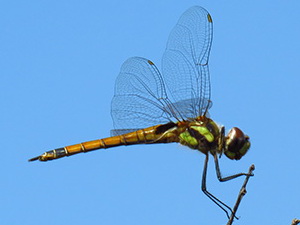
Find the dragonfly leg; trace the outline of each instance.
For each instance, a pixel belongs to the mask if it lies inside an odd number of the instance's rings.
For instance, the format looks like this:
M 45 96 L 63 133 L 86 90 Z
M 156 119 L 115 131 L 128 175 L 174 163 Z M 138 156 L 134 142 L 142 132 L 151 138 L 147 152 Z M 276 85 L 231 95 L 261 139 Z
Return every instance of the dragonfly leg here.
M 222 177 L 218 161 L 218 157 L 217 154 L 214 154 L 214 158 L 216 171 L 217 177 L 220 182 L 224 182 L 241 176 L 253 176 L 255 175 L 251 172 L 247 173 L 238 173 L 230 176 L 224 177 Z
M 206 154 L 206 156 L 204 166 L 202 178 L 202 187 L 201 185 L 202 190 L 206 196 L 210 199 L 223 210 L 226 214 L 229 220 L 229 217 L 230 219 L 228 211 L 224 208 L 227 208 L 231 213 L 232 215 L 233 211 L 228 205 L 227 205 L 220 200 L 209 192 L 207 191 L 206 184 L 207 166 L 208 164 L 209 154 Z

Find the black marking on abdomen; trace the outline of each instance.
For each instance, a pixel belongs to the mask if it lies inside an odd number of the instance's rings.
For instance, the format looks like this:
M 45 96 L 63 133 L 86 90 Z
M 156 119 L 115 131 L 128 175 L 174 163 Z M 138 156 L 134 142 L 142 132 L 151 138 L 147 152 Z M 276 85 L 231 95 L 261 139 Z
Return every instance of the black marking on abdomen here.
M 176 127 L 177 125 L 176 123 L 170 122 L 169 123 L 161 125 L 156 128 L 155 134 L 159 134 L 163 133 L 171 128 Z
M 54 150 L 55 152 L 56 158 L 60 158 L 66 156 L 67 154 L 66 150 L 64 149 L 66 148 L 59 148 Z

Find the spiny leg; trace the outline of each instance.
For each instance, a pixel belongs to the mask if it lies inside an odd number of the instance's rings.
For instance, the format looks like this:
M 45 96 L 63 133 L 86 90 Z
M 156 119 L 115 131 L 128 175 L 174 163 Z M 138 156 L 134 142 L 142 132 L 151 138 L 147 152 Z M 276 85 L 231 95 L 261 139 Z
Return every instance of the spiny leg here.
M 240 173 L 225 177 L 222 177 L 218 161 L 218 157 L 217 154 L 214 154 L 214 158 L 216 171 L 217 177 L 220 182 L 224 182 L 229 180 L 234 179 L 241 176 L 252 176 L 254 175 L 251 170 L 247 173 Z
M 207 168 L 209 156 L 207 153 L 206 156 L 204 166 L 202 178 L 202 187 L 201 185 L 202 190 L 206 196 L 210 199 L 222 209 L 226 214 L 229 220 L 229 217 L 230 219 L 228 212 L 225 208 L 227 208 L 231 213 L 232 215 L 233 211 L 228 205 L 227 205 L 213 195 L 209 192 L 207 191 L 206 184 L 206 180 Z
M 233 209 L 231 212 L 231 215 L 229 219 L 228 225 L 232 224 L 234 218 L 238 219 L 235 215 L 236 213 L 242 198 L 246 193 L 246 186 L 250 177 L 255 175 L 252 173 L 255 168 L 254 165 L 251 165 L 249 169 L 248 173 L 240 173 L 225 177 L 222 177 L 218 161 L 218 157 L 217 154 L 214 154 L 214 158 L 216 171 L 218 179 L 220 182 L 224 182 L 241 176 L 246 176 L 244 183 L 239 193 L 237 200 Z

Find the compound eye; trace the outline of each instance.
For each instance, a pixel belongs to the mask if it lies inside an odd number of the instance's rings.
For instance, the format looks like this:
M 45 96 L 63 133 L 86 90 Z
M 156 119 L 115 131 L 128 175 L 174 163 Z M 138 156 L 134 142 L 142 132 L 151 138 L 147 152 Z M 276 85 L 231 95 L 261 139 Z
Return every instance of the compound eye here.
M 229 131 L 229 132 L 226 138 L 225 145 L 225 149 L 224 153 L 228 158 L 238 160 L 242 158 L 247 152 L 250 147 L 250 144 L 249 137 L 242 132 L 239 128 L 235 127 Z

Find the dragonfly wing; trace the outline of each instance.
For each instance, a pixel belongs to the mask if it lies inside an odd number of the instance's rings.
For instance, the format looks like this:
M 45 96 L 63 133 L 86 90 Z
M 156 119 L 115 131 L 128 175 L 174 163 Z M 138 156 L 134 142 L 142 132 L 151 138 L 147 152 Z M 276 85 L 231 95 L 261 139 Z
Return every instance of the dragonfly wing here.
M 162 60 L 163 78 L 155 65 L 150 61 L 146 59 L 138 57 L 134 57 L 129 59 L 122 65 L 120 73 L 116 81 L 115 92 L 112 102 L 112 109 L 111 113 L 113 118 L 115 130 L 112 131 L 113 134 L 122 134 L 128 131 L 133 131 L 138 129 L 155 125 L 189 118 L 193 118 L 203 114 L 210 107 L 210 84 L 208 66 L 208 61 L 212 38 L 212 21 L 210 16 L 206 10 L 200 7 L 192 7 L 183 14 L 175 27 L 170 34 L 166 49 Z M 167 91 L 170 98 L 167 97 Z
M 111 131 L 113 135 L 119 135 L 127 132 L 128 131 L 132 131 L 162 123 L 166 123 L 170 121 L 172 116 L 168 109 L 168 105 L 165 103 L 167 99 L 165 87 L 160 73 L 155 65 L 149 60 L 139 57 L 133 57 L 125 61 L 121 68 L 121 70 L 116 80 L 114 97 L 112 98 L 111 113 L 114 123 L 115 130 Z
M 189 118 L 193 118 L 203 114 L 209 107 L 210 103 L 210 81 L 208 63 L 209 55 L 211 47 L 213 33 L 212 26 L 212 20 L 208 12 L 201 7 L 196 6 L 190 8 L 182 15 L 170 34 L 162 61 L 162 72 L 167 88 L 168 94 L 175 108 L 183 117 Z

